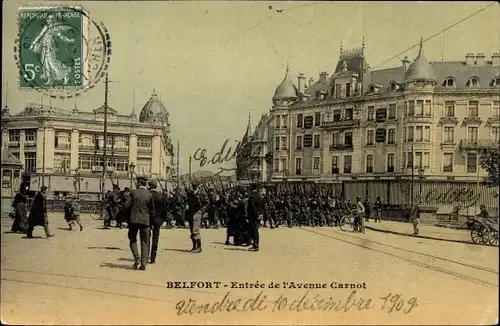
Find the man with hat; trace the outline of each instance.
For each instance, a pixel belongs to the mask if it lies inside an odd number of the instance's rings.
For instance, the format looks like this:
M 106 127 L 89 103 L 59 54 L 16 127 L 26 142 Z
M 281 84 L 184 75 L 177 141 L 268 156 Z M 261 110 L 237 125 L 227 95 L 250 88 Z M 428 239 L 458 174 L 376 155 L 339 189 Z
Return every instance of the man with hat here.
M 202 253 L 201 242 L 200 228 L 202 220 L 202 206 L 201 201 L 199 197 L 199 190 L 197 184 L 193 184 L 191 189 L 187 189 L 187 197 L 186 218 L 189 224 L 190 231 L 193 248 L 191 249 L 191 253 Z
M 128 238 L 130 242 L 130 248 L 134 257 L 135 264 L 134 262 L 133 268 L 137 270 L 138 266 L 140 270 L 145 271 L 149 257 L 150 243 L 150 228 L 151 222 L 155 217 L 155 213 L 152 194 L 150 192 L 146 187 L 147 181 L 145 177 L 138 177 L 137 182 L 138 188 L 134 190 L 130 193 L 130 199 L 127 203 L 128 213 Z M 137 234 L 139 233 L 141 244 L 141 250 L 140 255 L 137 244 Z
M 163 196 L 157 190 L 157 180 L 150 180 L 148 183 L 149 189 L 151 193 L 154 209 L 154 216 L 150 224 L 152 236 L 151 242 L 150 263 L 154 265 L 157 253 L 157 252 L 160 233 L 160 229 L 163 223 L 166 219 L 167 211 L 166 206 L 166 202 Z
M 261 194 L 258 192 L 256 184 L 252 184 L 251 187 L 252 191 L 249 197 L 247 205 L 247 217 L 249 221 L 248 228 L 249 226 L 249 232 L 252 244 L 251 251 L 259 251 L 259 235 L 260 215 L 262 214 L 264 206 L 263 200 Z
M 120 189 L 118 185 L 114 184 L 113 185 L 113 189 L 106 198 L 107 204 L 107 213 L 104 220 L 104 224 L 103 228 L 108 230 L 111 225 L 111 221 L 115 219 L 119 212 L 119 202 L 120 204 L 119 193 Z

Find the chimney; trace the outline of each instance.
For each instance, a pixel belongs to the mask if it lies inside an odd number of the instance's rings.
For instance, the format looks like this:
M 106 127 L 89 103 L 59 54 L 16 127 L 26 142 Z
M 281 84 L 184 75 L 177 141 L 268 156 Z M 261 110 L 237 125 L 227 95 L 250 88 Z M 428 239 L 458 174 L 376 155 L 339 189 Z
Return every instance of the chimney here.
M 466 65 L 469 66 L 471 66 L 475 64 L 474 59 L 475 61 L 475 57 L 473 53 L 467 53 L 467 55 L 465 57 L 466 61 Z
M 500 65 L 500 53 L 496 52 L 498 53 L 493 53 L 492 58 L 492 66 L 497 67 L 499 67 Z
M 314 79 L 312 77 L 309 79 L 308 86 L 309 87 L 311 87 L 312 83 L 313 85 Z
M 476 65 L 479 66 L 485 66 L 485 55 L 482 53 L 477 53 L 476 58 Z
M 307 87 L 303 81 L 305 81 L 306 78 L 304 74 L 302 73 L 300 73 L 297 78 L 298 80 L 298 89 L 299 93 L 303 93 L 304 89 L 305 88 Z
M 408 69 L 410 61 L 407 56 L 405 56 L 402 61 L 403 66 L 405 73 Z
M 327 78 L 328 74 L 327 72 L 321 72 L 320 75 L 319 80 L 321 83 L 325 83 L 327 82 Z

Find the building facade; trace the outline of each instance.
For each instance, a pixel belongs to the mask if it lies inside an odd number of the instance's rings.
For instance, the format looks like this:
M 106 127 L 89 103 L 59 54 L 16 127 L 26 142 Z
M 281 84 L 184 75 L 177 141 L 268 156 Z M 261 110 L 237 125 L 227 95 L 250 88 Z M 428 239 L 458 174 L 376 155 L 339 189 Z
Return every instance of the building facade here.
M 487 61 L 484 54 L 467 54 L 465 60 L 450 62 L 427 62 L 421 42 L 417 58 L 412 62 L 405 57 L 400 66 L 372 71 L 366 61 L 364 47 L 346 50 L 341 47 L 338 64 L 330 77 L 327 72 L 322 72 L 315 83 L 311 78 L 307 83 L 304 74 L 299 74 L 296 87 L 289 76 L 288 67 L 284 79 L 275 91 L 271 113 L 273 135 L 272 158 L 272 181 L 293 181 L 336 182 L 390 179 L 450 180 L 481 183 L 488 172 L 479 167 L 479 150 L 498 145 L 499 127 L 500 54 L 496 53 Z
M 11 115 L 7 106 L 2 112 L 2 148 L 6 148 L 24 163 L 23 175 L 30 180 L 32 189 L 37 189 L 44 184 L 49 187 L 49 193 L 59 196 L 77 189 L 81 192 L 98 193 L 102 192 L 104 163 L 107 171 L 104 181 L 105 190 L 111 189 L 113 183 L 118 184 L 122 187 L 133 185 L 133 180 L 138 174 L 163 181 L 170 179 L 170 166 L 174 153 L 169 135 L 170 127 L 167 111 L 154 91 L 150 98 L 141 110 L 138 118 L 135 111 L 129 115 L 123 115 L 108 106 L 107 113 L 107 130 L 106 145 L 104 141 L 104 106 L 89 112 L 79 111 L 76 107 L 72 110 L 60 109 L 31 103 L 20 113 Z M 104 147 L 106 151 L 106 164 L 104 160 Z

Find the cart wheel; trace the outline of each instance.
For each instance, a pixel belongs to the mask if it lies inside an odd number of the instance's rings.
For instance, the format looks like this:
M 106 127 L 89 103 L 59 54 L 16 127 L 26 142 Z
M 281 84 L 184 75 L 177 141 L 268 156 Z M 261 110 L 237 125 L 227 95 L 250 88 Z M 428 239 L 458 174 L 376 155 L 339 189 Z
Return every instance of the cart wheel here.
M 474 225 L 471 230 L 471 237 L 472 241 L 476 244 L 484 244 L 488 243 L 489 239 L 489 230 L 487 226 L 479 225 Z
M 499 244 L 499 232 L 497 231 L 490 231 L 489 233 L 489 237 L 488 241 L 490 245 L 494 246 L 498 246 Z
M 354 229 L 354 223 L 353 218 L 349 215 L 345 215 L 347 216 L 342 217 L 340 221 L 339 226 L 342 231 L 348 231 L 352 232 Z

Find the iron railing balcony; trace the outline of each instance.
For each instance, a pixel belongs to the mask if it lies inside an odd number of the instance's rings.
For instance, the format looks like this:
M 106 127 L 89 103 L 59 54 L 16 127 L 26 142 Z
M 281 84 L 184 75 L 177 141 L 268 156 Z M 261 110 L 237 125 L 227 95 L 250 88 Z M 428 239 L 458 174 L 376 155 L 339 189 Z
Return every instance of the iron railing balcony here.
M 486 139 L 475 139 L 477 140 L 462 139 L 460 142 L 460 149 L 463 150 L 481 150 L 490 148 L 497 147 L 499 146 L 499 142 L 498 140 Z
M 353 144 L 333 144 L 329 146 L 330 151 L 341 150 L 352 150 L 353 148 Z
M 357 127 L 361 124 L 359 119 L 343 119 L 343 120 L 323 122 L 321 126 L 321 127 L 326 129 L 341 128 L 352 128 Z

